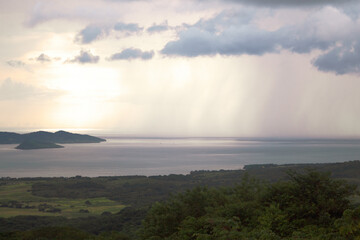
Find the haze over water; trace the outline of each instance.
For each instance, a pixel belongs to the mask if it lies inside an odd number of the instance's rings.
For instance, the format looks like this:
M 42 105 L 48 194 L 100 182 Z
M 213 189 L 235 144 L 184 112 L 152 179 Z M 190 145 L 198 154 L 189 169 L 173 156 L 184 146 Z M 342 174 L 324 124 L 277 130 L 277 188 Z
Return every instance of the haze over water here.
M 277 164 L 342 162 L 360 159 L 360 140 L 259 140 L 228 138 L 129 138 L 109 137 L 106 142 L 95 144 L 64 144 L 65 148 L 61 149 L 48 149 L 23 151 L 14 149 L 15 145 L 0 145 L 0 177 L 56 177 L 61 176 L 68 177 L 77 175 L 94 177 L 98 176 L 133 175 L 148 175 L 187 174 L 191 171 L 200 170 L 241 169 L 244 165 L 273 163 Z

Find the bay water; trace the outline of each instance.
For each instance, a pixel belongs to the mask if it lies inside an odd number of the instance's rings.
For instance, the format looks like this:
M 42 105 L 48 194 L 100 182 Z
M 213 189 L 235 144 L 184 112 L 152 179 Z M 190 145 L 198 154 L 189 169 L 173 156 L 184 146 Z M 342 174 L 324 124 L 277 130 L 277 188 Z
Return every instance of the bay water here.
M 90 144 L 62 144 L 66 148 L 56 149 L 24 150 L 15 150 L 16 145 L 0 145 L 0 177 L 69 177 L 78 175 L 91 177 L 102 176 L 143 175 L 149 176 L 154 175 L 187 174 L 195 170 L 241 169 L 244 165 L 255 164 L 325 163 L 342 162 L 360 159 L 360 140 L 295 139 L 249 139 L 227 138 L 136 138 L 106 137 L 106 142 Z

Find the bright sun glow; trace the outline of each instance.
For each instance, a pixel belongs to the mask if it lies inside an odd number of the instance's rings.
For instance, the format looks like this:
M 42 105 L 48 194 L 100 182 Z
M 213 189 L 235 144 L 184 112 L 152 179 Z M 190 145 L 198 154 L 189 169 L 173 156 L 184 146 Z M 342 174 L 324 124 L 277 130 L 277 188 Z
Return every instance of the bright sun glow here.
M 58 100 L 58 107 L 54 114 L 55 121 L 69 127 L 79 127 L 92 125 L 106 117 L 111 113 L 114 100 L 123 93 L 120 82 L 120 78 L 118 72 L 111 69 L 101 68 L 90 66 L 84 66 L 80 68 L 70 64 L 62 68 L 61 74 L 50 83 L 51 88 L 63 91 L 64 95 Z
M 174 86 L 177 87 L 181 87 L 185 85 L 190 79 L 191 75 L 191 69 L 189 65 L 186 61 L 180 61 L 180 62 L 173 66 L 172 69 L 172 81 Z

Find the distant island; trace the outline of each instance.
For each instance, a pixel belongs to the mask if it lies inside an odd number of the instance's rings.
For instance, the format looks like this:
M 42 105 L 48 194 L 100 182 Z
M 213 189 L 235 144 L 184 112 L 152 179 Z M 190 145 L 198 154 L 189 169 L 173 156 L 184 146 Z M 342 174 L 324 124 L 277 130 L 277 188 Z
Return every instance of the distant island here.
M 42 142 L 31 140 L 26 140 L 17 146 L 16 149 L 24 150 L 37 149 L 54 148 L 63 148 L 65 147 L 51 142 Z
M 11 132 L 0 132 L 0 144 L 19 144 L 15 149 L 28 150 L 33 149 L 56 148 L 63 148 L 63 146 L 57 144 L 76 143 L 97 143 L 102 142 L 107 140 L 89 135 L 77 134 L 64 131 L 58 131 L 54 133 L 43 131 L 39 131 L 37 132 L 28 133 L 24 134 L 20 134 Z

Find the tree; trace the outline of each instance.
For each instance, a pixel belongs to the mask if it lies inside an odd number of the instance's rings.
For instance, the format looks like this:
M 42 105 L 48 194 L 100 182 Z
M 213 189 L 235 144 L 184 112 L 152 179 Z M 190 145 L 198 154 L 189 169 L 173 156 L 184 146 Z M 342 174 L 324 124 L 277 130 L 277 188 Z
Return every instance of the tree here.
M 266 196 L 264 197 L 263 201 L 265 205 L 278 204 L 280 210 L 284 211 L 288 216 L 288 221 L 292 223 L 292 228 L 299 228 L 310 224 L 322 226 L 327 226 L 333 223 L 336 218 L 340 218 L 345 210 L 348 209 L 350 204 L 349 197 L 355 193 L 356 186 L 347 184 L 345 181 L 337 180 L 331 178 L 329 173 L 317 172 L 312 170 L 308 170 L 302 174 L 293 171 L 287 172 L 290 179 L 290 182 L 283 182 L 271 185 Z
M 339 231 L 341 235 L 342 236 L 347 239 L 351 240 L 352 239 L 356 239 L 356 240 L 360 239 L 360 207 L 357 208 L 352 210 L 350 209 L 345 210 L 343 215 L 341 219 L 336 220 L 335 225 Z
M 288 172 L 289 181 L 276 183 L 271 185 L 264 184 L 245 176 L 240 184 L 234 187 L 218 189 L 197 188 L 178 195 L 172 196 L 168 201 L 154 204 L 143 222 L 142 239 L 170 239 L 174 240 L 181 239 L 207 240 L 224 239 L 310 239 L 341 239 L 350 237 L 360 233 L 360 210 L 347 212 L 350 207 L 349 197 L 355 193 L 355 186 L 350 185 L 343 181 L 331 179 L 329 174 L 309 170 L 304 173 Z

